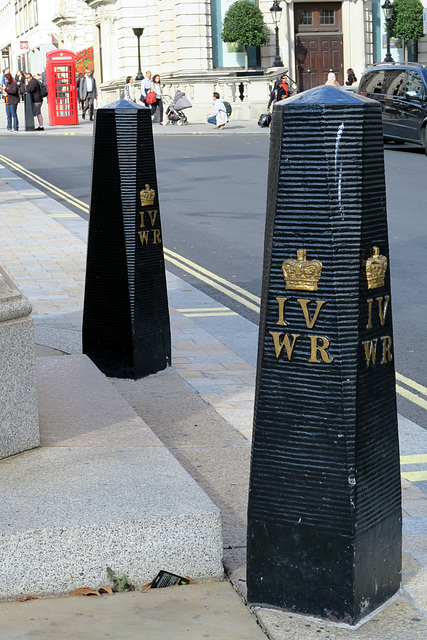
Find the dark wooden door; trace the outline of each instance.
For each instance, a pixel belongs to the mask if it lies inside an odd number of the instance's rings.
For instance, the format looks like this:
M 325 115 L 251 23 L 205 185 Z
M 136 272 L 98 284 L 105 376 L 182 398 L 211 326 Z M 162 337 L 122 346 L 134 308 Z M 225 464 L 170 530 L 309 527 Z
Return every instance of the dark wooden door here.
M 334 72 L 340 85 L 344 83 L 343 62 L 343 42 L 341 20 L 341 4 L 334 2 L 329 3 L 295 3 L 295 45 L 296 71 L 298 90 L 303 91 L 319 85 L 324 84 L 330 71 Z

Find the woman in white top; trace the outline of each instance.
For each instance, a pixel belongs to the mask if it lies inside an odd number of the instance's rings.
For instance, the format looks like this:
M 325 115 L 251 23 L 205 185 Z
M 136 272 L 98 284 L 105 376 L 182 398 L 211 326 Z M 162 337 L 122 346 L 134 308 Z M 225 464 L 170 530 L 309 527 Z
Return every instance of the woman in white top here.
M 124 89 L 124 99 L 128 100 L 129 101 L 136 102 L 135 97 L 135 92 L 134 81 L 132 76 L 128 76 L 126 79 L 126 83 Z
M 156 100 L 151 106 L 151 114 L 153 117 L 156 111 L 157 107 L 159 107 L 160 115 L 160 120 L 159 124 L 163 126 L 163 106 L 161 88 L 160 80 L 160 76 L 157 74 L 153 77 L 150 88 L 150 91 L 155 92 L 156 96 Z
M 326 85 L 338 87 L 339 85 L 339 83 L 336 79 L 335 73 L 331 72 L 328 74 L 328 78 L 324 85 Z

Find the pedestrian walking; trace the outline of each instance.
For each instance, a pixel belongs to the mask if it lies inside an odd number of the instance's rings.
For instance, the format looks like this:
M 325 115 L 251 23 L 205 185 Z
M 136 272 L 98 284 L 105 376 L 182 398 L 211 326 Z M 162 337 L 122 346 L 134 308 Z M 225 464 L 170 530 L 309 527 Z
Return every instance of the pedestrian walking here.
M 220 94 L 217 92 L 213 92 L 213 98 L 214 102 L 213 111 L 207 115 L 207 122 L 211 124 L 215 124 L 217 129 L 223 129 L 228 120 L 227 115 L 226 108 L 223 102 L 220 98 Z
M 41 109 L 43 101 L 41 94 L 41 90 L 39 82 L 34 78 L 32 74 L 27 72 L 25 75 L 26 83 L 26 93 L 31 95 L 33 116 L 37 118 L 39 125 L 35 130 L 38 131 L 44 131 L 43 121 L 43 117 L 41 113 Z
M 163 126 L 163 106 L 161 88 L 160 77 L 157 73 L 153 78 L 150 87 L 150 91 L 155 93 L 155 101 L 151 105 L 151 115 L 153 118 L 158 106 L 159 108 L 160 119 L 159 124 Z
M 141 92 L 140 101 L 146 104 L 146 96 L 149 91 L 150 91 L 151 83 L 151 79 L 152 75 L 150 70 L 147 70 L 144 78 L 141 83 Z
M 96 82 L 91 70 L 87 69 L 86 68 L 84 77 L 80 81 L 80 98 L 84 104 L 83 105 L 82 114 L 82 118 L 85 119 L 86 112 L 89 110 L 89 114 L 90 120 L 93 120 L 94 110 L 94 101 L 98 96 L 97 91 Z
M 9 72 L 5 76 L 5 85 L 4 89 L 5 93 L 6 113 L 7 119 L 7 130 L 10 132 L 18 132 L 18 126 L 19 126 L 17 114 L 17 106 L 20 100 L 17 82 L 15 80 Z
M 132 76 L 128 76 L 126 79 L 126 83 L 124 89 L 124 99 L 125 99 L 131 102 L 136 102 L 135 95 L 135 91 L 134 80 Z

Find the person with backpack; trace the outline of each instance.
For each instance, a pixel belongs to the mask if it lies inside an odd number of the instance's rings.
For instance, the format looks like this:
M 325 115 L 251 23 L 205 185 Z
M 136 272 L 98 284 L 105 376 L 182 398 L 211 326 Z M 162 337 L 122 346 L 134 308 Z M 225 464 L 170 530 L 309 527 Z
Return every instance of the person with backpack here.
M 215 124 L 217 129 L 223 129 L 228 120 L 226 107 L 223 102 L 220 98 L 220 94 L 217 92 L 213 92 L 213 98 L 214 102 L 213 111 L 207 115 L 207 122 L 211 124 Z
M 35 130 L 38 131 L 44 131 L 43 121 L 43 117 L 41 113 L 41 109 L 43 101 L 42 94 L 42 90 L 40 85 L 38 81 L 33 76 L 31 73 L 27 72 L 25 74 L 26 84 L 26 93 L 31 95 L 32 103 L 32 108 L 33 116 L 37 118 L 39 125 Z

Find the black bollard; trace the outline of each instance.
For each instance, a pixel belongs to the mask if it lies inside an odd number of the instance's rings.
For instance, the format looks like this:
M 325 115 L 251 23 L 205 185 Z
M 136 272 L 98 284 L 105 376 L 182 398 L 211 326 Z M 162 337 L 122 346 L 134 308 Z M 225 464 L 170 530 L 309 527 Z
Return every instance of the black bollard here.
M 150 110 L 125 100 L 119 100 L 97 110 L 94 133 L 91 200 L 83 322 L 83 350 L 104 373 L 110 376 L 137 379 L 164 369 L 171 363 L 171 340 L 154 150 Z
M 401 574 L 401 496 L 391 308 L 389 252 L 386 213 L 381 108 L 377 102 L 324 85 L 295 96 L 275 106 L 272 120 L 264 266 L 248 518 L 248 546 L 247 567 L 248 601 L 353 624 L 387 600 L 399 589 Z
M 25 131 L 34 131 L 35 129 L 34 123 L 34 119 L 32 107 L 33 103 L 32 99 L 32 95 L 28 93 L 25 93 L 25 100 L 24 104 L 25 116 Z

